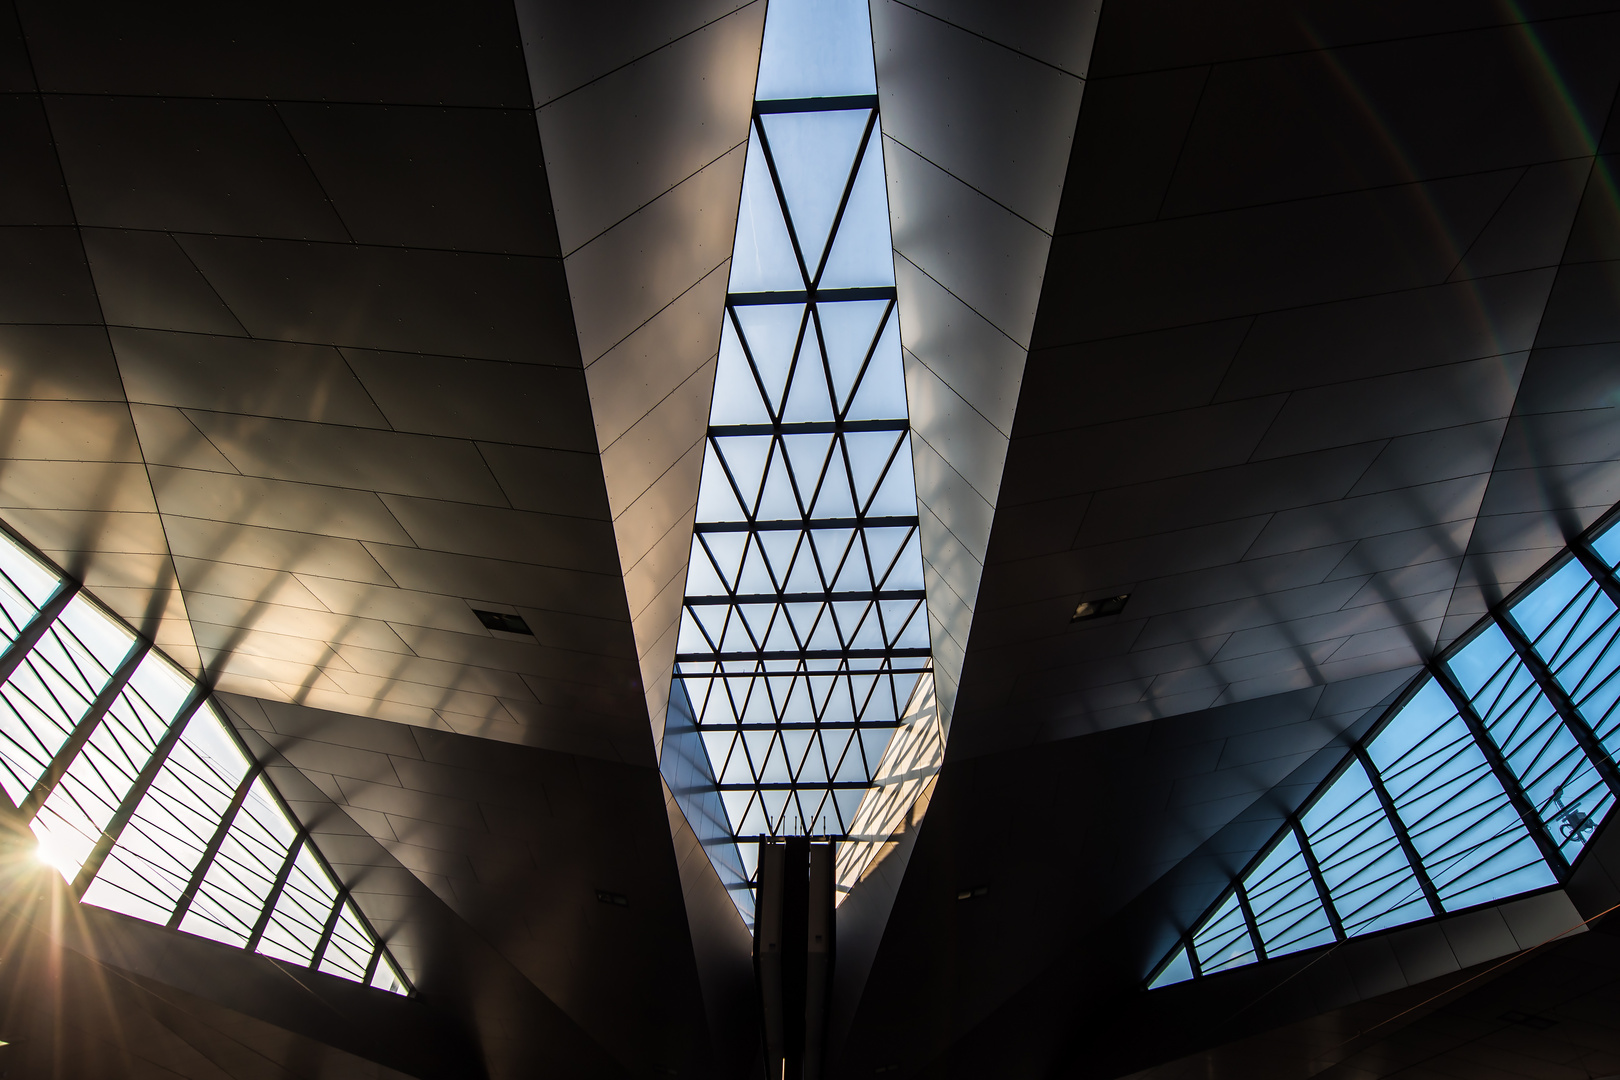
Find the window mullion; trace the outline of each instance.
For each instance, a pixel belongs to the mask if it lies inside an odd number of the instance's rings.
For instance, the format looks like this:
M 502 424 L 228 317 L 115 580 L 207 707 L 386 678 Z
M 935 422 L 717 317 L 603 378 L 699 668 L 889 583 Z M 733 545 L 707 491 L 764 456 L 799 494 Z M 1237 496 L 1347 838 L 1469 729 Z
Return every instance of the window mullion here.
M 297 857 L 307 838 L 304 830 L 300 829 L 295 836 L 264 902 L 260 913 L 244 947 L 248 951 L 255 951 L 262 938 L 293 869 Z
M 50 628 L 64 609 L 79 591 L 80 586 L 77 581 L 64 578 L 56 590 L 0 656 L 0 685 L 7 681 L 21 662 L 33 649 L 40 639 Z
M 1239 903 L 1240 909 L 1245 921 L 1257 959 L 1261 961 L 1267 960 L 1267 956 L 1256 919 L 1245 888 L 1241 880 L 1234 881 L 1234 889 Z
M 1364 747 L 1358 743 L 1353 751 L 1365 770 L 1400 846 L 1409 861 L 1415 877 L 1434 914 L 1439 915 L 1446 914 L 1436 889 L 1397 809 L 1383 782 L 1382 778 Z
M 1336 939 L 1342 942 L 1348 938 L 1345 931 L 1319 863 L 1310 845 L 1308 837 L 1297 816 L 1290 815 L 1289 822 Z
M 1577 539 L 1570 546 L 1572 553 L 1596 582 L 1607 597 L 1616 607 L 1620 609 L 1620 582 L 1616 578 L 1614 573 L 1597 555 L 1586 541 Z
M 135 670 L 151 649 L 151 641 L 138 636 L 123 660 L 74 727 L 69 736 L 18 808 L 24 820 L 31 820 L 53 792 L 74 760 L 100 725 L 114 701 L 127 685 Z
M 1532 801 L 1511 769 L 1472 703 L 1448 670 L 1441 663 L 1431 662 L 1430 673 L 1450 698 L 1488 764 L 1555 877 L 1559 882 L 1566 881 L 1570 871 L 1568 860 L 1546 828 Z
M 1566 692 L 1512 618 L 1505 614 L 1493 614 L 1494 620 L 1513 647 L 1525 668 L 1533 677 L 1581 749 L 1614 795 L 1620 796 L 1620 770 Z
M 198 683 L 155 748 L 103 831 L 72 884 L 75 897 L 82 898 L 141 801 L 179 740 L 191 718 L 207 699 L 209 693 L 204 684 Z
M 177 929 L 185 917 L 235 820 L 254 782 L 260 774 L 261 767 L 256 761 L 249 769 L 237 787 L 230 802 L 192 874 L 186 887 L 178 899 L 174 910 L 167 925 L 170 929 Z

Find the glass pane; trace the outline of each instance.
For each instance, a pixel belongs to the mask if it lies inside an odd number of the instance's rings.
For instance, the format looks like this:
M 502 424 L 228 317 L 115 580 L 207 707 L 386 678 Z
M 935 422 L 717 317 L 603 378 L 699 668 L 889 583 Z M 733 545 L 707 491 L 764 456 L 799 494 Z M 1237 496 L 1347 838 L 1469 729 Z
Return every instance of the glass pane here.
M 1539 629 L 1532 637 L 1536 650 L 1611 755 L 1620 758 L 1620 676 L 1620 646 L 1620 614 L 1596 582 L 1587 577 L 1580 564 L 1572 562 L 1558 577 L 1578 569 L 1578 589 L 1554 591 L 1545 585 L 1513 609 L 1513 617 L 1529 633 L 1531 625 Z M 1558 608 L 1542 598 L 1544 591 L 1554 597 L 1568 591 L 1568 598 Z M 1611 534 L 1620 539 L 1620 531 L 1611 530 Z
M 1432 912 L 1364 769 L 1355 760 L 1302 816 L 1301 821 L 1347 935 L 1352 936 L 1373 932 L 1430 916 Z
M 14 805 L 21 803 L 108 680 L 110 670 L 76 635 L 65 615 L 44 634 L 0 689 L 0 780 Z M 72 622 L 84 626 L 86 614 L 94 618 L 99 613 L 85 605 Z M 67 607 L 72 611 L 82 602 L 78 596 Z
M 0 530 L 0 638 L 7 642 L 12 641 L 59 585 L 59 578 L 55 571 L 41 563 L 8 535 Z
M 1573 860 L 1591 837 L 1592 826 L 1606 813 L 1615 800 L 1497 626 L 1490 625 L 1471 642 L 1449 664 L 1515 776 L 1568 860 Z
M 1335 935 L 1296 837 L 1290 829 L 1267 857 L 1245 879 L 1245 887 L 1261 939 L 1268 956 L 1279 956 L 1335 941 Z
M 240 947 L 246 944 L 297 832 L 286 819 L 261 778 L 255 780 L 195 898 L 180 929 Z
M 168 726 L 167 719 L 157 714 L 130 684 L 126 686 L 114 700 L 35 817 L 32 826 L 51 862 L 69 877 L 77 873 L 134 784 Z
M 1430 679 L 1369 746 L 1368 751 L 1446 910 L 1456 910 L 1552 884 L 1556 881 L 1464 722 L 1439 683 Z
M 1206 975 L 1254 962 L 1257 956 L 1235 891 L 1215 911 L 1194 934 L 1193 945 L 1202 972 Z
M 404 981 L 385 949 L 380 959 L 369 985 L 396 994 L 402 994 L 406 992 Z
M 359 982 L 364 981 L 366 969 L 375 946 L 354 912 L 352 903 L 345 902 L 319 967 L 321 971 Z
M 336 904 L 337 890 L 306 845 L 301 846 L 258 948 L 261 953 L 303 965 L 311 964 L 326 922 Z
M 1178 948 L 1168 963 L 1160 973 L 1148 986 L 1152 989 L 1187 981 L 1193 977 L 1191 966 L 1186 949 Z
M 1603 562 L 1611 568 L 1620 567 L 1620 522 L 1616 522 L 1591 543 L 1593 547 Z
M 871 34 L 866 0 L 773 0 L 768 9 L 756 89 L 756 100 L 871 94 L 876 93 Z

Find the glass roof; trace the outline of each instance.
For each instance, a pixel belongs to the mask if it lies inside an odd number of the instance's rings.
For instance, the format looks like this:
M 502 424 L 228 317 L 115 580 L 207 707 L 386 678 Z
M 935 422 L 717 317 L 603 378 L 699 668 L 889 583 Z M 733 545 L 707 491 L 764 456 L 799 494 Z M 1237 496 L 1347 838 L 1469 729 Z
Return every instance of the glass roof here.
M 767 15 L 687 582 L 664 755 L 666 776 L 746 918 L 759 841 L 788 833 L 847 838 L 931 656 L 870 30 L 865 0 L 772 0 Z
M 1421 675 L 1332 775 L 1160 963 L 1147 983 L 1154 988 L 1508 898 L 1561 883 L 1614 807 L 1620 784 L 1620 596 L 1620 526 L 1607 526 L 1574 542 L 1508 604 L 1481 620 L 1443 662 Z
M 407 980 L 304 830 L 200 685 L 46 562 L 0 530 L 0 792 L 30 825 L 42 861 L 56 868 L 84 902 L 400 994 L 410 992 Z

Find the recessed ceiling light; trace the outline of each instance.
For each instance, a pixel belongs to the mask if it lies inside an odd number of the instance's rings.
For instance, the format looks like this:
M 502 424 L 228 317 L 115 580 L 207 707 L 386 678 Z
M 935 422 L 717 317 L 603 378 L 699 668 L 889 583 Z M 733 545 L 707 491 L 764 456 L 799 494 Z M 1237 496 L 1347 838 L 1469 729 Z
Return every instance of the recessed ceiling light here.
M 1080 602 L 1070 622 L 1103 617 L 1116 614 L 1122 611 L 1129 598 L 1129 593 L 1105 598 Z
M 521 616 L 509 613 L 473 609 L 473 612 L 487 629 L 533 636 L 533 632 Z
M 627 897 L 622 894 L 612 892 L 604 890 L 596 890 L 596 898 L 600 902 L 617 906 L 628 906 Z
M 985 896 L 988 892 L 988 885 L 983 885 L 960 891 L 957 895 L 958 901 Z

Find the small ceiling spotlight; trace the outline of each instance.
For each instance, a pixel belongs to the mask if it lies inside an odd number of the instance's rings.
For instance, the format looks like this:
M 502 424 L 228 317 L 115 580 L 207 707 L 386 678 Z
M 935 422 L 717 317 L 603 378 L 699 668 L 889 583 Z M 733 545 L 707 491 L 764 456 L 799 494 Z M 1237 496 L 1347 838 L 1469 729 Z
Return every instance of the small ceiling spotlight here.
M 1122 611 L 1129 598 L 1129 594 L 1121 595 L 1081 602 L 1071 618 L 1071 622 L 1075 622 L 1118 614 Z

